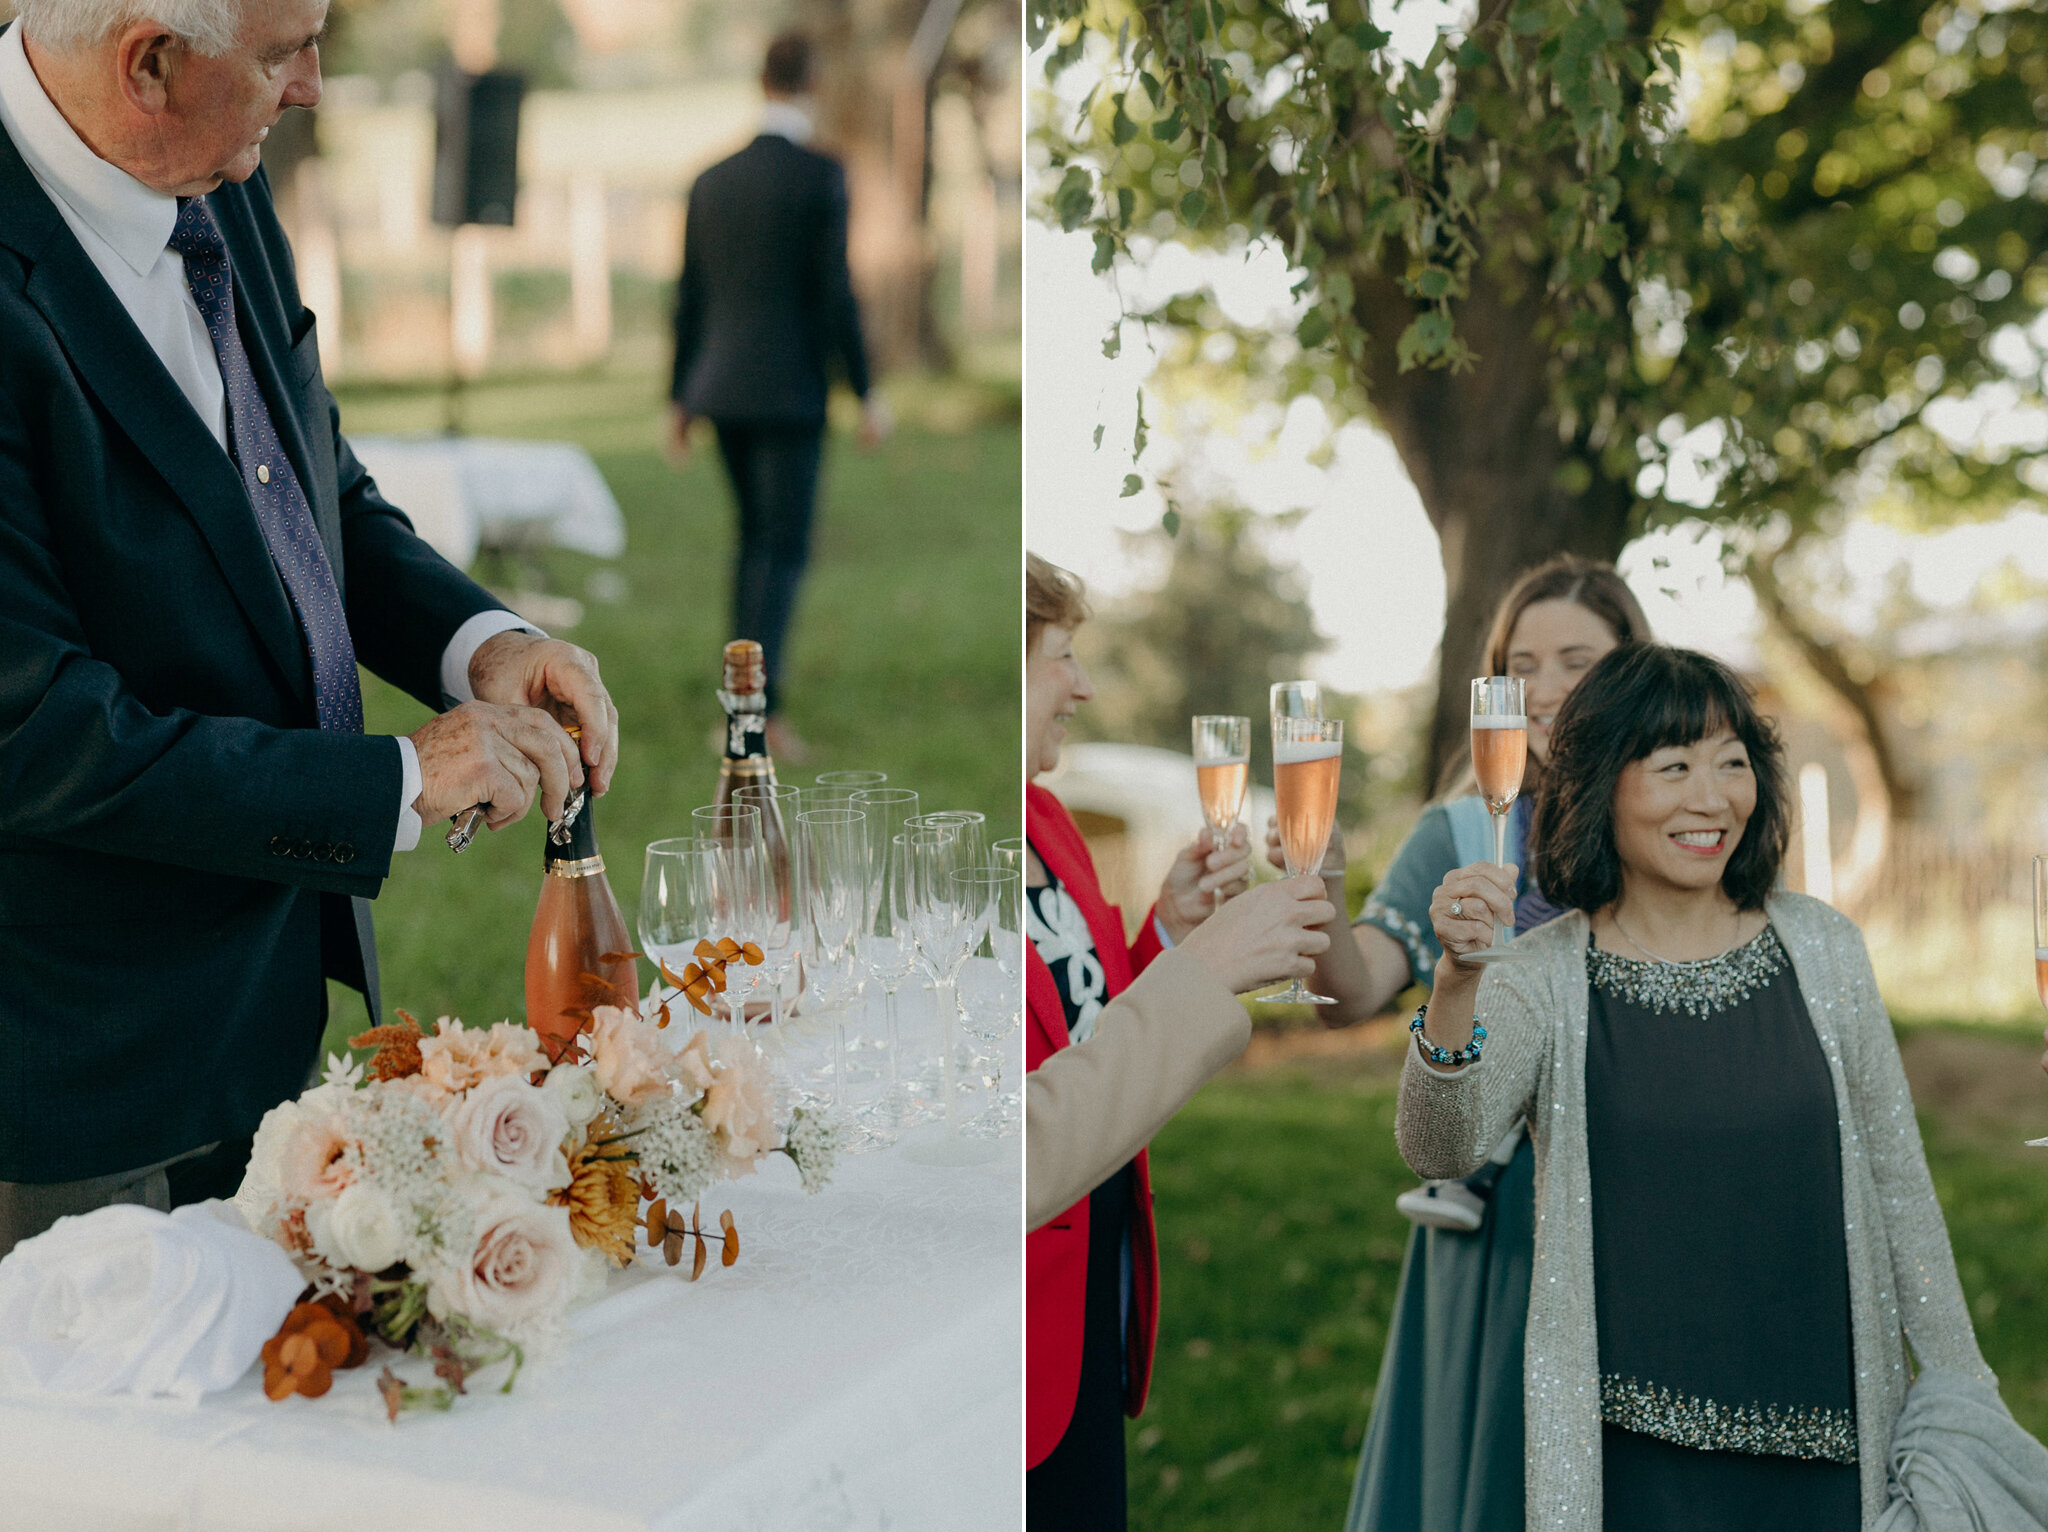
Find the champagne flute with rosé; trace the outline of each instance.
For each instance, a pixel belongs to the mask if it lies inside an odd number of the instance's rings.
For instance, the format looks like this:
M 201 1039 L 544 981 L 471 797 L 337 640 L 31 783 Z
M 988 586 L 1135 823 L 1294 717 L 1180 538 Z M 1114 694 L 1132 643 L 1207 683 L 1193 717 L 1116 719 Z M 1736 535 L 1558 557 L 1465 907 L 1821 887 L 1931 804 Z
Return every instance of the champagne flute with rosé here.
M 1492 821 L 1494 862 L 1505 863 L 1508 818 L 1520 791 L 1527 761 L 1526 682 L 1519 677 L 1482 677 L 1471 682 L 1471 746 L 1477 785 Z M 1508 945 L 1515 933 L 1511 924 L 1496 927 L 1492 946 L 1460 955 L 1460 962 L 1478 963 L 1525 956 Z
M 1226 845 L 1242 811 L 1248 785 L 1250 718 L 1242 716 L 1220 715 L 1196 715 L 1192 720 L 1193 752 L 1196 764 L 1198 791 L 1204 816 L 1217 847 Z M 1223 896 L 1220 888 L 1212 890 L 1212 908 L 1220 908 Z
M 1333 826 L 1339 787 L 1343 733 L 1343 721 L 1277 716 L 1272 721 L 1275 802 L 1284 864 L 1289 878 L 1319 869 Z M 1285 991 L 1260 998 L 1279 1003 L 1333 1004 L 1332 998 L 1312 993 L 1297 977 Z

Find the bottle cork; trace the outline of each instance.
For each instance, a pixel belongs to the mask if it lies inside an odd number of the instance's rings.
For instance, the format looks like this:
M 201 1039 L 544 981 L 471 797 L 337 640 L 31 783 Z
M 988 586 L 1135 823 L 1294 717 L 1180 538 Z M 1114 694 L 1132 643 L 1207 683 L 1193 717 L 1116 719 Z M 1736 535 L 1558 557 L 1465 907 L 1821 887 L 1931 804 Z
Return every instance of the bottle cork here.
M 723 653 L 723 691 L 736 694 L 756 693 L 765 689 L 765 660 L 761 644 L 755 640 L 733 640 L 725 645 Z

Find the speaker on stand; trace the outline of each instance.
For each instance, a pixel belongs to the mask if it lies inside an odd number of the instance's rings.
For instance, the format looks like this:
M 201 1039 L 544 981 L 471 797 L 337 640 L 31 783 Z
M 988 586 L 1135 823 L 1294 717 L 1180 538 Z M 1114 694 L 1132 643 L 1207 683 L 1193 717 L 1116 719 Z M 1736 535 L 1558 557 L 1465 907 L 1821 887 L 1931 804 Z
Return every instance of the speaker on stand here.
M 433 221 L 451 229 L 450 363 L 445 415 L 448 435 L 461 434 L 464 385 L 483 371 L 489 356 L 492 322 L 491 286 L 486 247 L 476 225 L 512 226 L 518 186 L 517 156 L 520 114 L 526 83 L 524 76 L 507 70 L 472 74 L 450 65 L 438 75 L 436 94 L 436 141 L 432 203 Z

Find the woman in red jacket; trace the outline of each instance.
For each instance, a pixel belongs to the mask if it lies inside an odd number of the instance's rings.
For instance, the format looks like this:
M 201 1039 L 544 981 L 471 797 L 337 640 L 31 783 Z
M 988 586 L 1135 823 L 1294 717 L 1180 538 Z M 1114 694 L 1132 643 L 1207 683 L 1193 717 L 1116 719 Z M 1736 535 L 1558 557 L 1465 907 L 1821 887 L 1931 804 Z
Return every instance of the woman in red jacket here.
M 1250 882 L 1248 843 L 1241 828 L 1220 848 L 1205 830 L 1176 860 L 1134 943 L 1126 945 L 1120 912 L 1105 902 L 1079 830 L 1053 794 L 1033 784 L 1027 791 L 1027 1003 L 1027 1520 L 1032 1532 L 1091 1532 L 1125 1527 L 1124 1418 L 1144 1405 L 1156 1328 L 1158 1285 L 1150 1189 L 1143 1145 L 1202 1082 L 1244 1049 L 1250 1021 L 1235 995 L 1311 971 L 1329 938 L 1315 928 L 1336 914 L 1316 875 L 1270 884 L 1213 910 L 1212 890 L 1234 896 Z M 1071 643 L 1086 610 L 1074 577 L 1027 555 L 1027 770 L 1033 777 L 1057 764 L 1065 719 L 1093 693 Z

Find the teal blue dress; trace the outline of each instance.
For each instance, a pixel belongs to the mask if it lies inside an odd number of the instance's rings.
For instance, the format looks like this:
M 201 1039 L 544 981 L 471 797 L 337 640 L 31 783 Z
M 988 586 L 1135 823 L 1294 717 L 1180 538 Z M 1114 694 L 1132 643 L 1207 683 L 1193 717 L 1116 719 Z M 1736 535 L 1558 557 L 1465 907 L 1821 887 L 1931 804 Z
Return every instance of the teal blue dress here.
M 1525 1133 L 1505 1165 L 1490 1164 L 1464 1183 L 1488 1204 L 1483 1224 L 1474 1232 L 1418 1227 L 1411 1232 L 1346 1525 L 1347 1532 L 1524 1532 L 1523 1359 L 1535 1222 L 1533 1152 Z M 1428 808 L 1358 918 L 1401 942 L 1417 982 L 1428 984 L 1441 951 L 1428 922 L 1428 902 L 1448 871 L 1492 856 L 1483 806 L 1472 797 Z M 1558 915 L 1525 876 L 1516 905 L 1518 934 Z M 1522 865 L 1529 809 L 1519 801 L 1509 823 L 1509 860 Z

